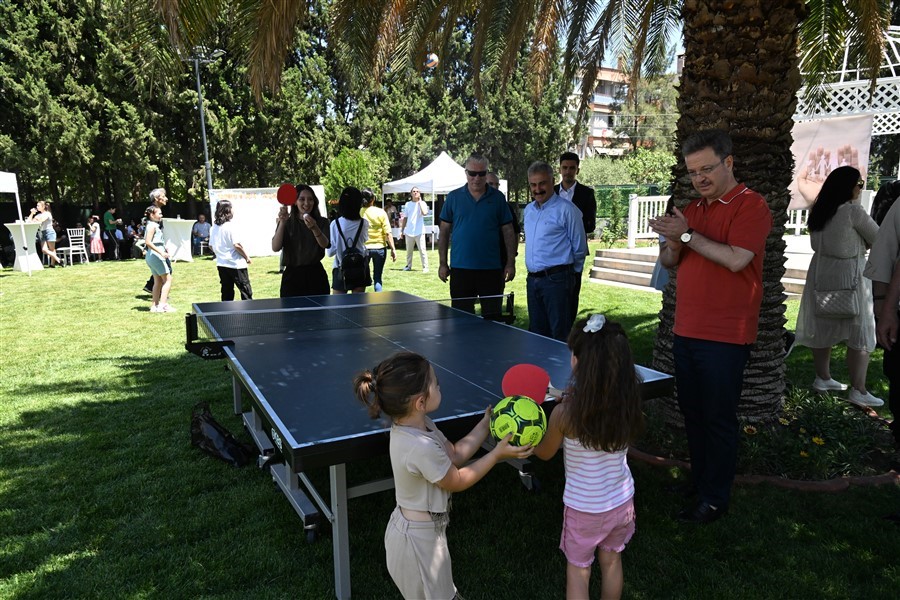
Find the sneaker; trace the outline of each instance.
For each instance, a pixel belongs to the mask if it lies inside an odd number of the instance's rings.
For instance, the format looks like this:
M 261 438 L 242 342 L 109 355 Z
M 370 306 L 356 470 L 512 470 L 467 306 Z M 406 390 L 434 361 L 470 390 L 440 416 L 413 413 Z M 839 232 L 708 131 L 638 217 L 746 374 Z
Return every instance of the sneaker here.
M 167 312 L 165 313 L 177 312 L 177 309 L 170 304 L 166 303 L 160 307 L 158 312 Z
M 381 292 L 382 290 L 382 284 L 378 283 L 374 284 L 374 291 L 377 292 Z
M 143 291 L 150 294 L 154 293 L 152 288 L 148 286 L 144 286 Z
M 162 312 L 160 309 L 160 307 L 158 305 L 154 304 L 155 305 L 151 305 L 150 310 L 151 313 L 155 313 Z
M 875 397 L 868 392 L 861 392 L 851 387 L 849 394 L 848 401 L 853 404 L 863 407 L 878 407 L 883 406 L 884 403 L 882 399 Z
M 792 351 L 796 341 L 796 335 L 790 331 L 785 331 L 785 349 L 786 353 L 785 356 L 785 360 L 790 355 Z
M 422 271 L 424 273 L 428 273 L 429 271 L 429 269 L 427 268 L 423 268 Z
M 402 269 L 404 271 L 411 271 L 411 267 L 409 266 L 407 266 Z
M 847 385 L 836 381 L 833 379 L 823 380 L 817 377 L 816 377 L 812 385 L 813 389 L 819 392 L 838 391 L 844 391 L 848 389 Z

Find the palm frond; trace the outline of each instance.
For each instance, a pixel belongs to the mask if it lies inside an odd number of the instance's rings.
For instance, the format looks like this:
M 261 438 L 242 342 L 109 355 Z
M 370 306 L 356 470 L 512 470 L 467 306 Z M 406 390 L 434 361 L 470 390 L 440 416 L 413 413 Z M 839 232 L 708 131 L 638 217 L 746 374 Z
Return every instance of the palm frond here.
M 851 47 L 859 59 L 864 75 L 870 79 L 870 94 L 874 94 L 882 61 L 884 48 L 886 43 L 885 32 L 890 25 L 891 9 L 891 2 L 882 0 L 855 0 L 851 3 L 852 10 L 856 17 L 857 26 L 850 34 Z
M 532 26 L 537 6 L 535 2 L 519 2 L 516 10 L 512 11 L 507 27 L 504 42 L 504 46 L 497 60 L 497 66 L 501 75 L 501 82 L 504 86 L 515 69 L 518 61 L 520 49 Z
M 377 57 L 380 52 L 377 35 L 379 30 L 381 17 L 388 8 L 389 3 L 383 0 L 343 0 L 332 4 L 332 18 L 329 29 L 331 42 L 334 46 L 337 59 L 341 69 L 347 76 L 352 85 L 356 85 L 370 75 L 377 79 L 380 74 L 375 71 L 375 65 L 378 61 Z
M 885 41 L 884 32 L 890 23 L 890 0 L 848 0 L 839 2 L 824 0 L 809 0 L 806 5 L 809 12 L 800 27 L 801 68 L 806 86 L 806 99 L 813 104 L 819 104 L 824 100 L 829 82 L 834 81 L 834 73 L 843 68 L 845 51 L 850 59 L 857 59 L 865 76 L 870 78 L 873 92 L 876 83 Z
M 680 34 L 681 22 L 681 0 L 657 0 L 654 4 L 648 24 L 646 49 L 642 67 L 642 74 L 646 77 L 653 77 L 665 73 L 671 61 L 675 39 Z
M 261 102 L 264 90 L 278 91 L 285 58 L 293 47 L 296 29 L 301 23 L 306 14 L 304 4 L 288 0 L 268 0 L 260 3 L 254 16 L 255 28 L 247 51 L 248 73 L 249 80 L 257 102 Z
M 572 81 L 583 61 L 584 54 L 582 41 L 589 26 L 597 18 L 600 8 L 596 0 L 571 0 L 566 17 L 560 24 L 567 29 L 567 36 L 563 58 L 563 78 L 567 81 Z
M 560 22 L 565 11 L 565 2 L 561 0 L 544 0 L 538 10 L 539 18 L 534 29 L 529 56 L 529 72 L 533 97 L 536 101 L 541 97 L 544 85 L 548 79 L 551 66 L 551 60 L 556 56 L 557 42 L 560 31 Z

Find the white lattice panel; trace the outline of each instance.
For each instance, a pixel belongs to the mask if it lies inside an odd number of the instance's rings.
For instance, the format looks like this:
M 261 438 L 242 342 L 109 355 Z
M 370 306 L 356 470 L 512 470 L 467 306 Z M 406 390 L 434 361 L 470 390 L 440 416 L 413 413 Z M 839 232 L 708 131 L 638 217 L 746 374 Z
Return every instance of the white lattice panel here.
M 883 52 L 883 61 L 874 94 L 870 94 L 870 80 L 860 78 L 859 71 L 848 67 L 845 54 L 843 69 L 835 76 L 838 82 L 828 86 L 825 102 L 820 106 L 811 106 L 804 100 L 805 88 L 800 90 L 798 107 L 794 117 L 794 121 L 818 120 L 836 117 L 873 114 L 873 136 L 900 133 L 900 27 L 892 26 L 885 33 L 885 44 Z

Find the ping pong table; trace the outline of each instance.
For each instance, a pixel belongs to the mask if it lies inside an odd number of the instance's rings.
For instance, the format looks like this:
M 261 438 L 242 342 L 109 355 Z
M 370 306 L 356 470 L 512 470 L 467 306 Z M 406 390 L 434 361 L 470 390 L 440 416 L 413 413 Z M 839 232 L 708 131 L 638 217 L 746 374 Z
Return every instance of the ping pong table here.
M 323 514 L 332 525 L 335 592 L 337 598 L 350 598 L 348 500 L 394 488 L 390 477 L 347 488 L 346 464 L 388 453 L 390 424 L 385 420 L 372 420 L 356 397 L 352 385 L 354 375 L 401 350 L 417 352 L 429 359 L 439 380 L 444 400 L 431 417 L 451 441 L 463 437 L 482 417 L 486 406 L 502 398 L 501 381 L 508 368 L 519 363 L 535 363 L 549 371 L 552 386 L 564 390 L 570 377 L 570 355 L 564 343 L 401 292 L 375 293 L 193 304 L 193 314 L 187 317 L 187 347 L 205 358 L 225 358 L 232 374 L 234 409 L 242 418 L 273 478 L 301 518 L 310 541 L 315 537 L 316 526 Z M 672 376 L 637 366 L 645 399 L 672 393 Z M 309 469 L 329 468 L 330 501 L 326 501 L 305 474 Z M 523 483 L 530 484 L 529 473 L 519 465 Z M 249 398 L 249 410 L 242 404 Z

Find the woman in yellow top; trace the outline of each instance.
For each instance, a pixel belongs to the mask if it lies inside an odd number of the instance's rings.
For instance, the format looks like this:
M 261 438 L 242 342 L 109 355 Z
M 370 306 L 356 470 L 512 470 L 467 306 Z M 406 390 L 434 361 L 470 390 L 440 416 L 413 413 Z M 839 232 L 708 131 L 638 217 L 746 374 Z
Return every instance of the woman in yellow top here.
M 386 252 L 389 247 L 393 263 L 396 259 L 395 248 L 389 219 L 386 212 L 375 205 L 375 194 L 367 188 L 362 190 L 363 206 L 361 216 L 368 222 L 368 240 L 366 244 L 368 259 L 373 262 L 372 274 L 375 292 L 380 292 L 382 288 L 382 275 L 386 258 Z

